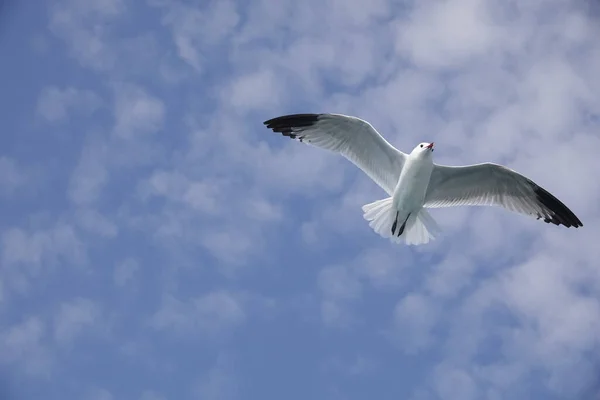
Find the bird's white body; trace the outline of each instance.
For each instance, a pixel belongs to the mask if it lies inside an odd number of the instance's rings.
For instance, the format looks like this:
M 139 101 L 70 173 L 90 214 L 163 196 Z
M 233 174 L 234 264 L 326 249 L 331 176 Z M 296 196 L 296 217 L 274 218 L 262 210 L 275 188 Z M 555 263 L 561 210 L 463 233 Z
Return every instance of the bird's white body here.
M 426 209 L 431 208 L 471 205 L 493 205 L 541 219 L 545 222 L 576 228 L 583 225 L 573 212 L 549 192 L 517 172 L 503 166 L 491 163 L 462 166 L 447 166 L 435 164 L 432 159 L 433 143 L 419 143 L 409 155 L 399 151 L 384 139 L 368 122 L 355 117 L 337 114 L 291 114 L 265 121 L 266 126 L 291 138 L 325 149 L 339 153 L 362 170 L 387 193 L 389 197 L 364 205 L 364 217 L 375 232 L 398 243 L 403 241 L 407 244 L 425 244 L 435 237 L 439 228 Z
M 418 146 L 412 153 L 408 155 L 393 193 L 392 200 L 393 207 L 400 213 L 400 217 L 406 217 L 410 213 L 417 210 L 423 206 L 432 171 L 434 166 L 430 151 L 420 151 Z
M 363 206 L 364 216 L 370 222 L 370 226 L 380 235 L 396 242 L 403 241 L 408 244 L 423 244 L 434 238 L 439 228 L 435 222 L 423 207 L 434 165 L 432 158 L 433 143 L 421 143 L 415 147 L 411 153 L 405 156 L 401 170 L 398 175 L 397 182 L 389 198 L 377 201 Z

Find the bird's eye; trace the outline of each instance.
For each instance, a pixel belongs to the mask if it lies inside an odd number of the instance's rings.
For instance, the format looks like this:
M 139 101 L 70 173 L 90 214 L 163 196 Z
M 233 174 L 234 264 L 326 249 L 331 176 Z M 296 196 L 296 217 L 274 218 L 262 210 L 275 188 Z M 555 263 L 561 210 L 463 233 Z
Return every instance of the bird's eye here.
M 421 144 L 420 147 L 423 148 L 423 144 Z

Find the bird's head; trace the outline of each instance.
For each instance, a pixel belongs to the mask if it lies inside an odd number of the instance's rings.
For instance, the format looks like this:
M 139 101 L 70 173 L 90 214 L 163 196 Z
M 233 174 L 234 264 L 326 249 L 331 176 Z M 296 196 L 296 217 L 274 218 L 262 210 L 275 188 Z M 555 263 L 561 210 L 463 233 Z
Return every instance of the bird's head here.
M 411 153 L 411 155 L 420 156 L 431 155 L 434 149 L 434 143 L 432 142 L 430 143 L 424 142 L 419 144 L 415 147 Z

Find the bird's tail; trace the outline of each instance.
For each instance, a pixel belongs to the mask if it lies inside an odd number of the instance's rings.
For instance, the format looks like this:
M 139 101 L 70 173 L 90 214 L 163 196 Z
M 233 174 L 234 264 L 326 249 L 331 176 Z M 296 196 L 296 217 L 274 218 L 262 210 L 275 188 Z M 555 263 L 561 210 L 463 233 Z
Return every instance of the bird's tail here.
M 440 231 L 439 226 L 426 209 L 422 208 L 406 216 L 399 215 L 397 211 L 393 206 L 392 196 L 363 206 L 364 218 L 369 221 L 369 225 L 376 233 L 385 238 L 389 238 L 392 242 L 397 243 L 403 242 L 409 245 L 416 245 L 425 244 L 434 239 Z

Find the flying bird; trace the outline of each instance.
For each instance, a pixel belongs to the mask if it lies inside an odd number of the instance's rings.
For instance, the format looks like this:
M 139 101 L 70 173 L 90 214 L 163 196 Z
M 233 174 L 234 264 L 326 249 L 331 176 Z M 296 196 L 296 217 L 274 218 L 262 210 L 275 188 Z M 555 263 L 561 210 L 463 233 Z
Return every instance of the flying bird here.
M 439 226 L 426 209 L 457 206 L 499 206 L 511 211 L 535 217 L 549 223 L 577 228 L 584 226 L 571 210 L 553 195 L 530 179 L 504 166 L 492 163 L 458 166 L 439 165 L 433 162 L 434 143 L 426 142 L 420 143 L 408 155 L 397 149 L 384 139 L 370 123 L 357 117 L 338 114 L 323 113 L 319 114 L 294 114 L 281 116 L 264 122 L 267 128 L 298 141 L 339 153 L 363 171 L 390 196 L 362 206 L 364 217 L 377 234 L 394 242 L 415 245 L 426 244 L 440 233 Z

